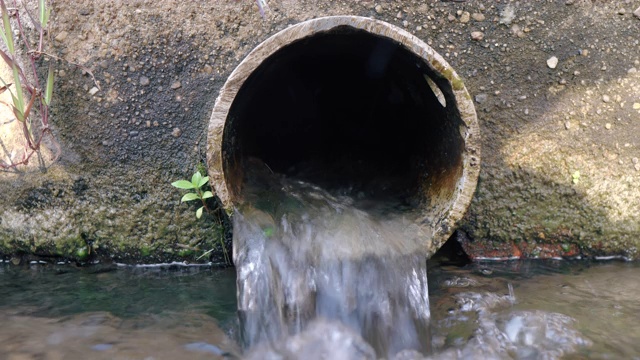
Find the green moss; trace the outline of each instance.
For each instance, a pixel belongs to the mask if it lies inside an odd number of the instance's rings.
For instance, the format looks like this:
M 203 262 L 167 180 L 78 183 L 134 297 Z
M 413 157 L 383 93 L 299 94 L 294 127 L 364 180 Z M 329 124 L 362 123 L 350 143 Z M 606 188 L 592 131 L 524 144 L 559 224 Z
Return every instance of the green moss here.
M 190 249 L 182 249 L 178 251 L 178 256 L 184 258 L 190 258 L 194 256 L 195 253 L 196 252 Z
M 150 256 L 151 252 L 151 248 L 149 246 L 145 245 L 143 245 L 140 249 L 140 254 L 142 257 L 146 257 Z

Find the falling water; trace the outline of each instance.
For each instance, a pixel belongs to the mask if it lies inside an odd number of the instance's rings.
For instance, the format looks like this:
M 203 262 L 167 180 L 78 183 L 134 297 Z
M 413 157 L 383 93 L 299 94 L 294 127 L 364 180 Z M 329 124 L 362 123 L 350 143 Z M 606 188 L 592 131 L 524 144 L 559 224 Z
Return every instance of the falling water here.
M 242 339 L 246 347 L 272 342 L 300 332 L 315 319 L 338 321 L 358 334 L 373 346 L 379 356 L 390 356 L 404 349 L 413 349 L 425 353 L 429 351 L 429 305 L 426 268 L 426 258 L 421 245 L 430 237 L 409 218 L 403 215 L 403 203 L 365 201 L 362 196 L 353 196 L 348 192 L 337 195 L 307 182 L 290 179 L 263 171 L 258 171 L 249 176 L 242 193 L 243 202 L 237 207 L 234 219 L 234 261 L 237 269 L 238 301 Z

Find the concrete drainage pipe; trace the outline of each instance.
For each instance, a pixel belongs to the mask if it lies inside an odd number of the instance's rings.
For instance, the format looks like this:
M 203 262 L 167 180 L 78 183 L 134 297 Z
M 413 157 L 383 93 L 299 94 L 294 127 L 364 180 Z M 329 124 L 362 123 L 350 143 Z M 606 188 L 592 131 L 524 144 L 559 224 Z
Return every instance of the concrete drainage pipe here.
M 223 205 L 230 209 L 239 201 L 248 159 L 259 158 L 275 172 L 301 177 L 329 188 L 338 188 L 352 184 L 367 184 L 366 196 L 382 197 L 408 193 L 410 207 L 402 210 L 434 237 L 425 240 L 424 249 L 430 255 L 449 237 L 469 205 L 477 183 L 480 161 L 479 129 L 473 103 L 461 79 L 446 61 L 420 39 L 397 27 L 374 19 L 351 16 L 336 16 L 309 20 L 287 28 L 264 41 L 241 62 L 224 85 L 215 104 L 208 131 L 207 161 L 212 184 Z

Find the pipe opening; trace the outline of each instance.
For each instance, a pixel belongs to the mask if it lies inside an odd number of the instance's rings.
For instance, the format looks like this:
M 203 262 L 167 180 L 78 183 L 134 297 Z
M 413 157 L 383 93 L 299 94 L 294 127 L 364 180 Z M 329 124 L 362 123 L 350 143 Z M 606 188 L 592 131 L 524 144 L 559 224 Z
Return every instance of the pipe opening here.
M 318 33 L 283 47 L 262 62 L 248 78 L 237 94 L 229 111 L 223 137 L 228 140 L 223 146 L 224 166 L 227 184 L 239 185 L 231 195 L 237 196 L 244 179 L 240 178 L 253 163 L 250 159 L 260 159 L 274 172 L 308 181 L 338 192 L 374 200 L 395 200 L 415 206 L 429 200 L 428 193 L 452 192 L 462 171 L 463 138 L 458 128 L 461 124 L 450 83 L 421 58 L 394 40 L 347 26 L 341 26 L 328 31 Z

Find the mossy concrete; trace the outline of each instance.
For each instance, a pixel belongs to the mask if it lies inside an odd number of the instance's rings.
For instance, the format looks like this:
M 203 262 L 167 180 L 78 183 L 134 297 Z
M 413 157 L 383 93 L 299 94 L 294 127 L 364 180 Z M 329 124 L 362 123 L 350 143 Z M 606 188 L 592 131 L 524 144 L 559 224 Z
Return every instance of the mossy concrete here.
M 626 1 L 576 1 L 570 6 L 564 2 L 404 1 L 400 2 L 268 1 L 270 9 L 262 19 L 254 1 L 78 1 L 71 5 L 53 2 L 52 31 L 56 55 L 87 67 L 95 77 L 69 63 L 57 62 L 52 124 L 63 151 L 60 159 L 43 173 L 36 168 L 17 173 L 0 173 L 0 251 L 6 260 L 15 255 L 79 259 L 78 249 L 89 244 L 98 258 L 150 262 L 195 258 L 194 254 L 214 246 L 221 228 L 213 222 L 195 220 L 194 205 L 179 204 L 180 193 L 168 183 L 190 176 L 205 156 L 205 133 L 215 98 L 230 73 L 256 45 L 289 25 L 315 17 L 346 14 L 377 18 L 407 29 L 439 52 L 460 76 L 475 102 L 482 134 L 482 168 L 476 195 L 461 225 L 470 252 L 500 256 L 545 256 L 547 248 L 561 249 L 552 254 L 615 255 L 637 258 L 640 241 L 640 103 L 640 22 Z M 484 14 L 463 23 L 459 14 L 465 12 Z M 550 70 L 545 61 L 553 55 L 559 59 L 558 67 Z M 471 31 L 483 31 L 483 41 L 472 40 Z M 501 19 L 506 10 L 515 12 L 515 20 Z M 571 175 L 581 172 L 576 184 Z M 89 92 L 99 84 L 96 94 Z

